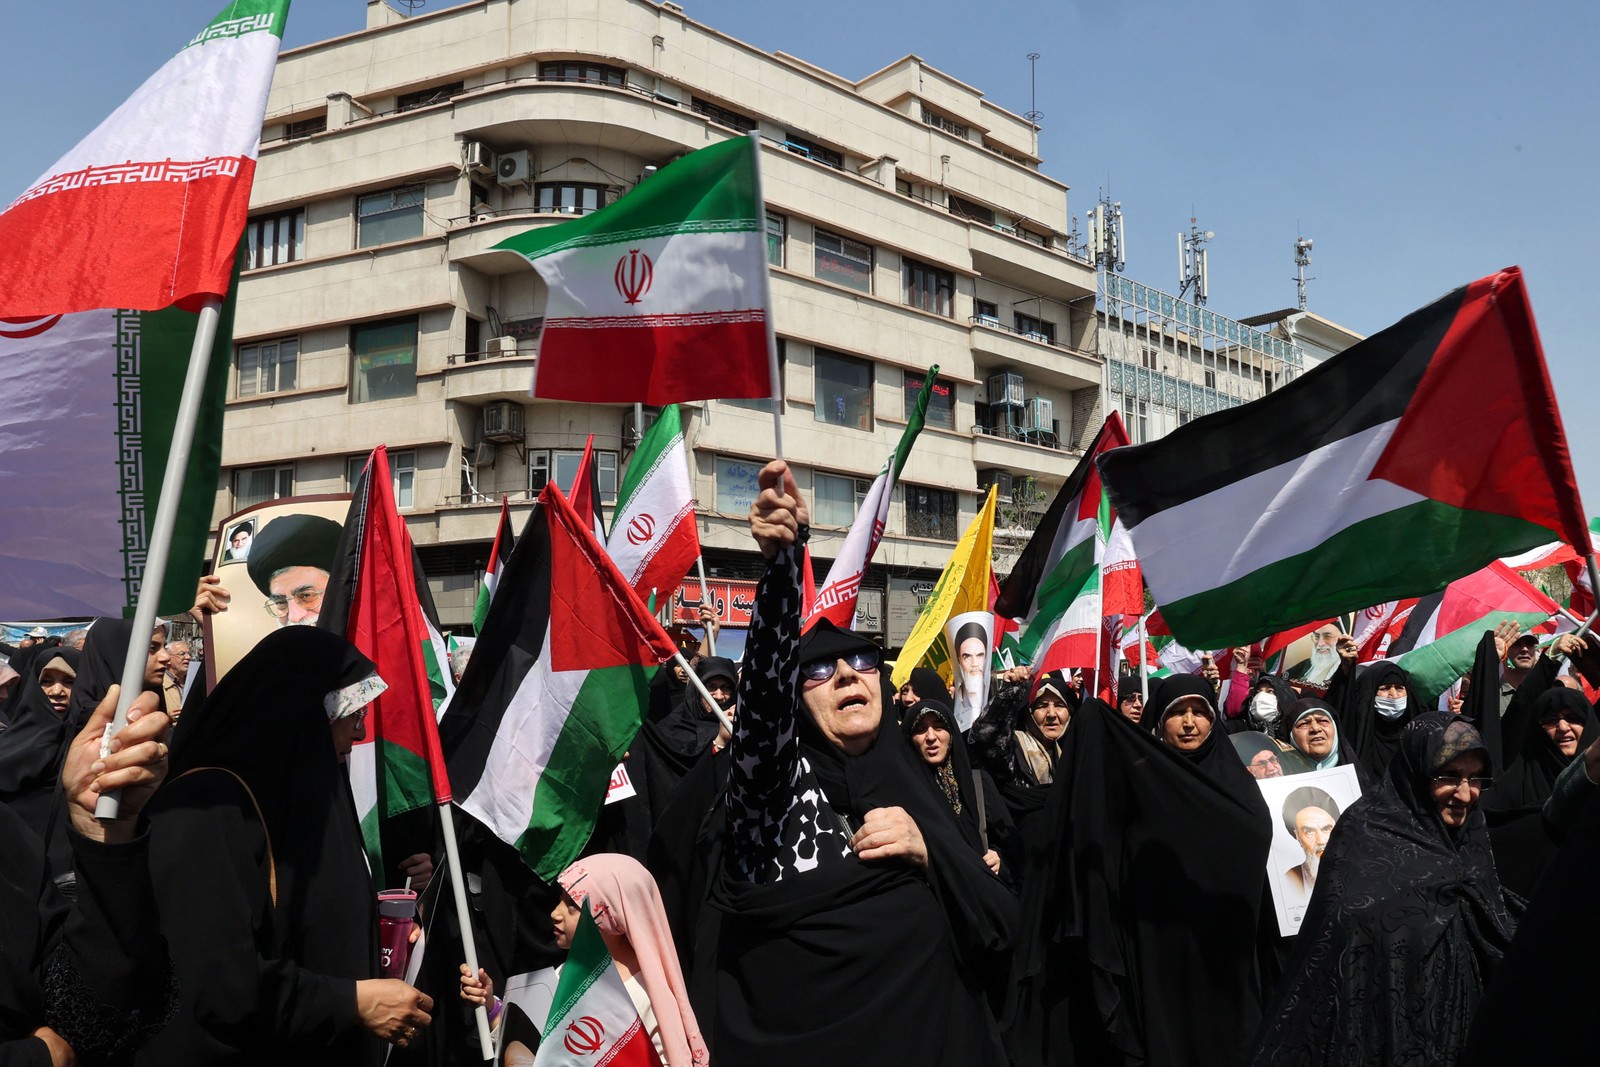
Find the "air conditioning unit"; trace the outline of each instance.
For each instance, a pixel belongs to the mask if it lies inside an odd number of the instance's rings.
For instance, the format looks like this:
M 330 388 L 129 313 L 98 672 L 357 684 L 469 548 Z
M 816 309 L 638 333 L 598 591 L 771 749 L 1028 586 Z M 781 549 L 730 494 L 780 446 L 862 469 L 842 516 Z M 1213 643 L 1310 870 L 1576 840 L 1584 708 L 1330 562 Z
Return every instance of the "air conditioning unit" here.
M 518 339 L 513 336 L 502 336 L 491 338 L 488 343 L 488 355 L 493 356 L 515 356 L 518 351 Z
M 520 405 L 509 401 L 496 401 L 488 404 L 483 410 L 483 427 L 482 438 L 487 441 L 504 442 L 521 442 L 524 438 L 524 410 Z
M 1013 477 L 1012 473 L 1003 469 L 994 468 L 982 470 L 978 472 L 977 480 L 980 491 L 985 492 L 992 486 L 998 486 L 998 500 L 1007 503 L 1011 501 L 1013 489 Z
M 1052 432 L 1054 428 L 1053 409 L 1053 402 L 1047 398 L 1036 396 L 1027 400 L 1022 413 L 1021 428 L 1025 433 L 1037 433 Z
M 988 403 L 992 406 L 1022 406 L 1024 402 L 1024 384 L 1022 376 L 1013 372 L 1005 371 L 990 376 L 987 380 Z
M 496 168 L 497 182 L 502 185 L 519 185 L 528 182 L 531 176 L 531 153 L 527 150 L 520 150 L 500 154 Z
M 487 174 L 497 172 L 497 155 L 482 142 L 466 142 L 464 148 L 465 167 L 470 172 Z

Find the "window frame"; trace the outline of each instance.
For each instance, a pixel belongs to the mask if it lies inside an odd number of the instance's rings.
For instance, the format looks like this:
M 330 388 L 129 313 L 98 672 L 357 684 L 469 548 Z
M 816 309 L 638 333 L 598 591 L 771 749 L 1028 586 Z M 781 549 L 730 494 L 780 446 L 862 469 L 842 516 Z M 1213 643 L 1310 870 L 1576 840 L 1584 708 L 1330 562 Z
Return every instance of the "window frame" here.
M 416 450 L 412 449 L 388 452 L 391 481 L 397 509 L 408 510 L 415 507 Z M 348 492 L 354 493 L 360 476 L 371 453 L 362 453 L 346 457 L 346 486 Z
M 1056 344 L 1056 323 L 1020 312 L 1013 311 L 1014 323 L 1014 331 L 1017 335 L 1033 340 L 1052 345 Z
M 956 386 L 952 380 L 936 376 L 925 415 L 925 426 L 954 432 L 957 428 L 955 412 L 956 396 Z M 905 419 L 910 419 L 925 376 L 911 371 L 905 371 L 904 391 Z
M 234 356 L 235 378 L 234 394 L 239 400 L 293 391 L 298 385 L 299 335 L 236 345 Z M 272 350 L 272 385 L 267 388 L 261 388 L 261 380 L 267 374 L 261 351 L 270 347 Z M 245 354 L 254 351 L 256 357 L 248 374 L 256 380 L 250 391 L 245 392 L 246 375 Z M 289 370 L 287 383 L 282 382 L 284 363 L 282 349 L 287 344 L 294 348 L 288 360 Z
M 284 211 L 275 212 L 250 218 L 245 226 L 246 258 L 245 270 L 255 270 L 304 260 L 306 223 L 304 206 Z M 287 243 L 283 239 L 283 227 L 287 220 L 289 230 Z M 267 241 L 269 225 L 271 241 Z M 270 261 L 265 257 L 270 250 Z
M 768 210 L 765 219 L 765 233 L 767 261 L 769 265 L 781 268 L 786 267 L 787 236 L 788 222 L 787 216 L 780 213 Z
M 875 397 L 876 375 L 874 361 L 816 347 L 813 351 L 813 392 L 814 420 L 833 426 L 870 432 L 875 428 Z M 850 409 L 839 413 L 838 403 L 829 405 L 822 393 L 825 383 L 822 368 L 825 361 L 865 368 L 866 378 L 865 388 L 837 379 L 832 380 L 839 388 L 850 390 L 854 398 L 865 397 L 864 414 L 857 410 L 852 425 Z M 847 399 L 844 392 L 833 397 L 839 403 Z M 838 414 L 839 418 L 831 418 L 832 414 Z M 858 403 L 849 407 L 859 407 Z
M 426 185 L 414 183 L 359 195 L 356 199 L 356 248 L 370 248 L 412 239 L 422 236 L 425 230 L 426 212 Z M 393 237 L 382 234 L 383 239 L 368 241 L 365 235 L 365 226 L 369 219 L 399 220 L 415 211 L 416 233 Z M 390 198 L 390 207 L 368 210 L 367 203 L 386 196 Z M 396 206 L 401 196 L 416 196 L 415 202 Z
M 954 316 L 955 296 L 955 274 L 951 271 L 908 256 L 902 256 L 902 297 L 904 305 L 949 319 Z
M 294 495 L 294 463 L 267 465 L 233 469 L 230 478 L 230 491 L 234 513 Z M 240 476 L 270 474 L 274 477 L 273 494 L 262 498 L 251 496 L 247 502 L 243 502 L 239 490 Z
M 876 251 L 873 245 L 827 230 L 816 228 L 813 233 L 813 274 L 819 280 L 870 295 L 873 293 Z M 864 286 L 842 279 L 854 277 L 850 271 L 844 268 L 852 265 L 864 268 Z M 824 275 L 821 259 L 825 254 L 841 266 L 833 268 L 838 277 Z M 852 252 L 851 247 L 865 251 L 865 258 Z M 838 248 L 825 247 L 824 242 L 837 242 Z
M 757 129 L 760 123 L 755 119 L 696 95 L 691 95 L 689 109 L 723 126 L 735 129 L 747 134 Z
M 847 528 L 852 525 L 864 502 L 871 483 L 851 475 L 837 474 L 822 470 L 813 470 L 811 521 L 815 525 Z M 824 498 L 823 481 L 849 484 L 849 502 L 841 505 L 834 497 Z M 843 507 L 848 515 L 833 509 Z M 844 522 L 831 521 L 843 515 Z
M 464 82 L 458 81 L 437 85 L 397 95 L 395 113 L 402 113 L 447 102 L 456 95 L 464 91 Z
M 957 491 L 936 487 L 919 485 L 912 483 L 902 483 L 907 535 L 927 539 L 954 542 L 959 535 L 960 501 Z M 924 495 L 926 500 L 938 503 L 940 514 L 930 517 L 930 512 L 913 499 L 919 494 Z
M 420 344 L 420 321 L 417 314 L 351 325 L 349 342 L 351 356 L 350 403 L 359 404 L 416 397 L 416 375 Z M 358 342 L 362 334 L 372 334 L 384 329 L 404 326 L 409 325 L 412 332 L 409 364 L 411 368 L 409 391 L 389 391 L 373 397 L 371 383 L 365 376 L 378 367 L 401 365 L 397 363 L 370 364 L 364 371 L 360 364 L 363 355 L 372 356 L 402 347 L 397 345 L 379 345 L 363 354 Z
M 601 183 L 566 181 L 535 182 L 533 194 L 534 200 L 534 210 L 539 213 L 578 215 L 585 215 L 596 211 L 605 206 L 611 187 Z M 578 193 L 594 193 L 594 207 L 589 207 L 580 202 L 571 205 L 579 210 L 568 210 L 568 206 L 563 203 L 556 203 L 552 196 L 550 205 L 543 203 L 545 192 L 569 190 Z
M 540 62 L 539 80 L 547 82 L 581 83 L 623 88 L 628 88 L 628 69 L 585 60 L 572 59 Z M 577 71 L 575 76 L 571 70 Z
M 529 494 L 536 496 L 551 479 L 555 479 L 570 500 L 572 487 L 561 483 L 559 476 L 560 464 L 569 459 L 572 463 L 571 477 L 575 479 L 584 449 L 537 449 L 528 451 Z M 620 454 L 613 450 L 595 449 L 600 495 L 599 504 L 615 504 L 620 486 Z M 543 473 L 536 477 L 535 469 Z

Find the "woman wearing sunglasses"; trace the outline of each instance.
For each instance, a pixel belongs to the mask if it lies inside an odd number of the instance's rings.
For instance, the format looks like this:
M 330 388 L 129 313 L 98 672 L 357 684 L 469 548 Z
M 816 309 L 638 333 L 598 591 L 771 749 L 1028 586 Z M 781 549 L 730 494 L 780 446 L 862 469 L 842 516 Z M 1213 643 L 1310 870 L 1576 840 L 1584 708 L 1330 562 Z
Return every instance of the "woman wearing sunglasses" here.
M 801 636 L 799 558 L 808 535 L 806 508 L 787 465 L 777 460 L 764 467 L 749 521 L 768 566 L 758 588 L 739 684 L 739 715 L 732 738 L 725 846 L 710 898 L 721 913 L 714 1050 L 718 1061 L 779 1067 L 829 1062 L 999 1065 L 1005 1062 L 984 989 L 1003 978 L 1017 919 L 1015 898 L 991 873 L 948 815 L 885 708 L 880 648 L 867 638 L 822 620 Z

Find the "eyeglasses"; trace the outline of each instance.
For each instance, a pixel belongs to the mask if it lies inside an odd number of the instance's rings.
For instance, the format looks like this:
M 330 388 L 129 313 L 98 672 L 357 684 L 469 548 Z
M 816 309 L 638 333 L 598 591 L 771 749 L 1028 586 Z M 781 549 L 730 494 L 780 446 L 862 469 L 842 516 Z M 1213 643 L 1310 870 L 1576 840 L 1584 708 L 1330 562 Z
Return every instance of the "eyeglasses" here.
M 1472 791 L 1479 791 L 1492 785 L 1494 778 L 1486 776 L 1436 775 L 1431 778 L 1432 785 L 1436 788 L 1445 788 L 1452 792 L 1457 791 L 1462 784 L 1467 784 Z
M 264 603 L 265 610 L 271 615 L 277 618 L 287 617 L 291 600 L 302 609 L 309 610 L 319 605 L 325 593 L 312 587 L 304 587 L 287 596 L 272 595 Z
M 833 677 L 837 669 L 837 662 L 843 659 L 855 672 L 875 672 L 881 665 L 882 651 L 874 647 L 859 649 L 842 656 L 820 659 L 801 664 L 800 671 L 806 679 L 814 681 L 825 681 Z

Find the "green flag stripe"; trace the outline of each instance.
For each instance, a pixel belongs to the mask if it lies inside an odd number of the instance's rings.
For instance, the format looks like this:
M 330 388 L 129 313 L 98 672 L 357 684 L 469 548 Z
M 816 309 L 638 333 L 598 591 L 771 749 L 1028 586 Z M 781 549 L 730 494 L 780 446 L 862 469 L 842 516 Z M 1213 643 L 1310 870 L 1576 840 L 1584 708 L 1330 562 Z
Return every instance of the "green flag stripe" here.
M 255 32 L 267 32 L 281 39 L 290 0 L 232 0 L 186 47 L 220 40 L 233 39 Z
M 911 414 L 894 453 L 892 473 L 897 479 L 904 469 L 907 457 L 923 427 L 932 389 L 939 370 L 938 365 L 932 365 L 928 371 Z
M 381 806 L 387 818 L 434 804 L 434 794 L 425 758 L 397 743 L 379 740 L 376 755 L 381 762 L 380 773 Z
M 1542 612 L 1491 612 L 1475 622 L 1442 636 L 1437 640 L 1400 656 L 1397 661 L 1406 672 L 1420 699 L 1430 707 L 1447 688 L 1471 669 L 1479 643 L 1485 630 L 1493 630 L 1501 621 L 1512 620 L 1525 630 L 1544 622 L 1549 617 Z

